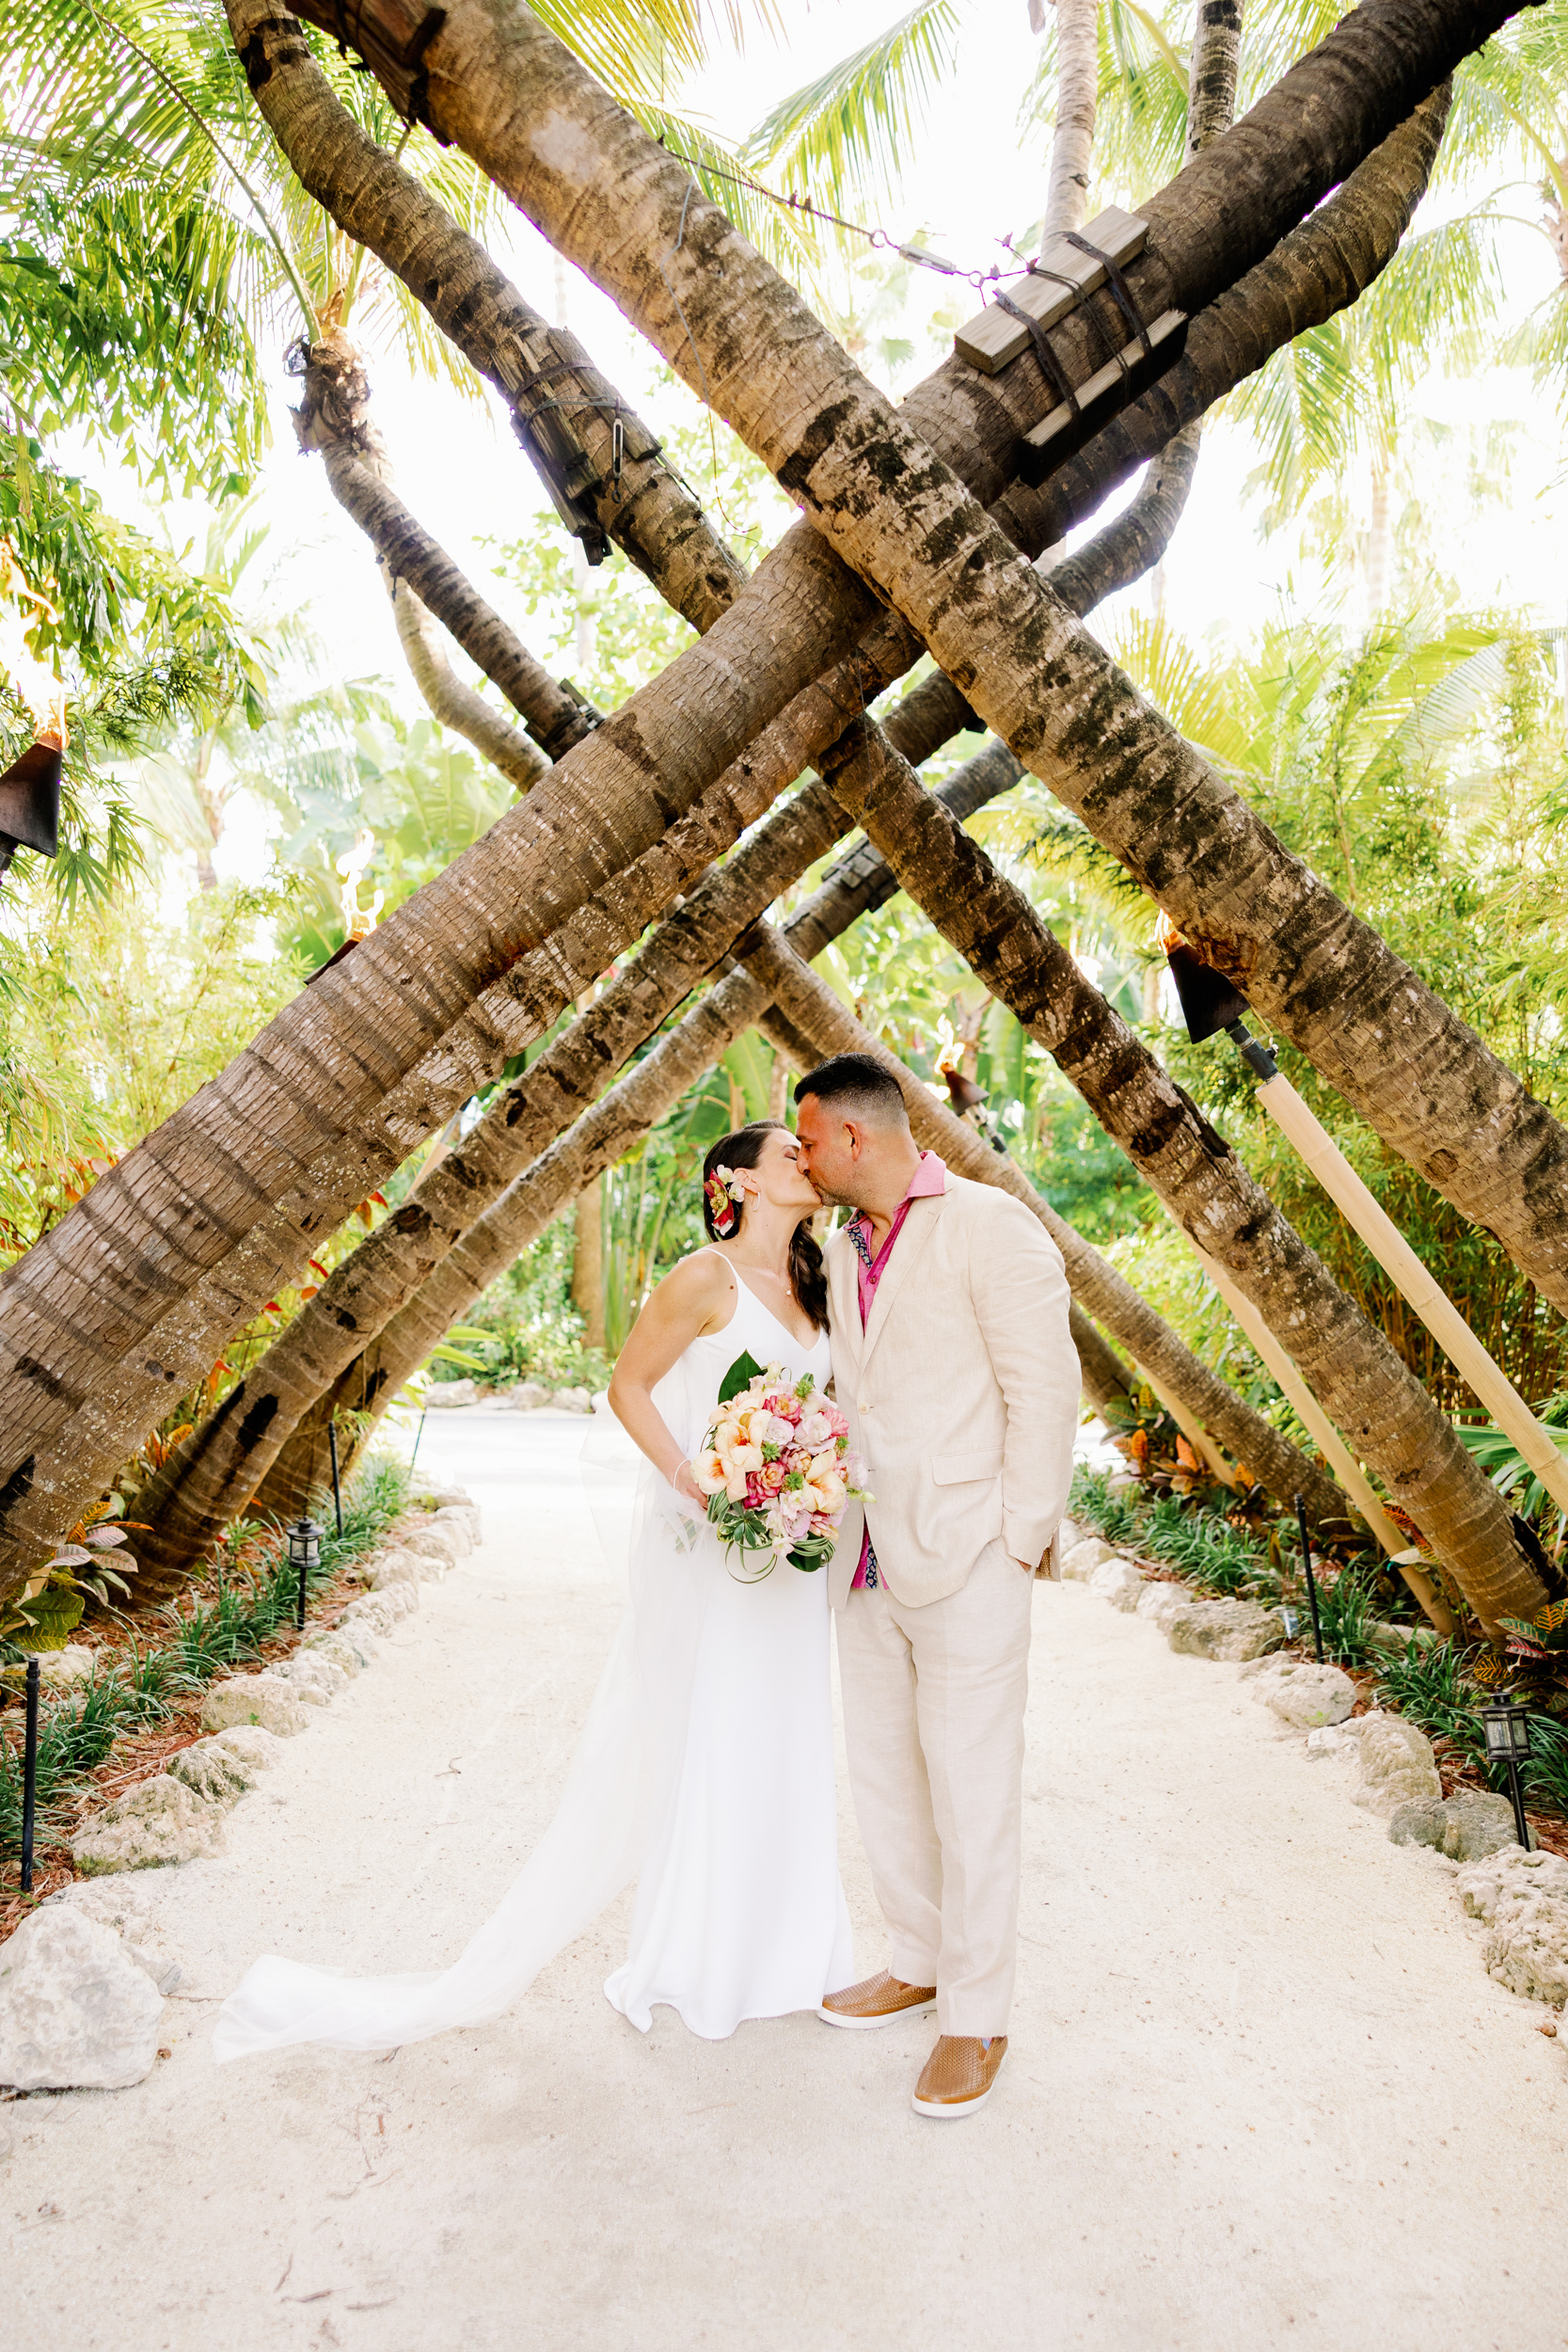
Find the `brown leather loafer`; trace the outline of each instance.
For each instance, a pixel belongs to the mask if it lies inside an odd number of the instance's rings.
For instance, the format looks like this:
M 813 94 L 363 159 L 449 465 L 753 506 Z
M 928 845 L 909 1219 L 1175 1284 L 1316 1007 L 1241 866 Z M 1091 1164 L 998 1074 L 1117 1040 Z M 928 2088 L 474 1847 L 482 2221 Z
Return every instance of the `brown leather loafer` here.
M 936 2009 L 936 1987 L 911 1986 L 896 1979 L 884 1970 L 854 1986 L 825 1995 L 817 2012 L 822 2020 L 836 2026 L 860 2029 L 879 2027 L 913 2013 L 929 2014 Z
M 943 2036 L 939 2039 L 911 2097 L 915 2112 L 946 2120 L 973 2114 L 989 2097 L 1006 2053 L 1006 2036 L 992 2037 L 988 2047 L 979 2038 Z

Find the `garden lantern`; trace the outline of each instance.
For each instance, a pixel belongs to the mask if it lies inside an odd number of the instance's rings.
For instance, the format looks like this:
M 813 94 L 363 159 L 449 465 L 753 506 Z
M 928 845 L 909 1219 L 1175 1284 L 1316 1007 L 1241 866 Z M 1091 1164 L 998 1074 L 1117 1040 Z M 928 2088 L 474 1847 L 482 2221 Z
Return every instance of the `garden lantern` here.
M 301 1631 L 305 1628 L 308 1584 L 310 1574 L 319 1569 L 321 1559 L 321 1529 L 307 1516 L 289 1528 L 287 1537 L 290 1562 L 298 1577 L 297 1625 Z
M 1519 1774 L 1520 1764 L 1531 1756 L 1528 1708 L 1503 1701 L 1481 1708 L 1485 1739 L 1487 1760 L 1491 1763 L 1504 1765 L 1507 1769 L 1519 1847 L 1528 1851 L 1529 1836 L 1523 1804 Z

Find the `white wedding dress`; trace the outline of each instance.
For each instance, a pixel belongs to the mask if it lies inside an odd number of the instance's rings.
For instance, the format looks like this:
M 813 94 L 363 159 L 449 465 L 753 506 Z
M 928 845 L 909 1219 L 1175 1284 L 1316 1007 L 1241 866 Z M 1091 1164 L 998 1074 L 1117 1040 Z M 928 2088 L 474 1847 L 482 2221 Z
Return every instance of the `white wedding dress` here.
M 700 2037 L 723 2040 L 743 2021 L 816 2008 L 823 1994 L 855 1980 L 849 1926 L 838 1873 L 826 1571 L 804 1574 L 784 1561 L 759 1584 L 736 1581 L 706 1518 L 667 1485 L 601 1414 L 584 1454 L 599 1517 L 617 1479 L 631 1490 L 628 1602 L 554 1819 L 497 1911 L 443 1973 L 352 1978 L 269 1955 L 258 1961 L 221 2009 L 213 2042 L 218 2060 L 302 2042 L 377 2051 L 498 2017 L 634 1878 L 638 1888 L 627 1960 L 604 1988 L 614 2007 L 643 2031 L 665 2003 Z M 736 1309 L 724 1331 L 697 1339 L 653 1392 L 661 1416 L 689 1455 L 710 1424 L 721 1378 L 741 1352 L 828 1384 L 831 1350 L 825 1331 L 805 1348 L 736 1276 Z

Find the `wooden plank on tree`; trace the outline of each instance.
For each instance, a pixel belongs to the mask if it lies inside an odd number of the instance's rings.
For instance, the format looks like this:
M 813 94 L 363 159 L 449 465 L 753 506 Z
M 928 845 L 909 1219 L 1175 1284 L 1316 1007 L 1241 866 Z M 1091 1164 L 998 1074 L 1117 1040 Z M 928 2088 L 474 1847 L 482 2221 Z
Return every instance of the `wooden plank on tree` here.
M 1039 483 L 1177 361 L 1184 347 L 1188 319 L 1186 313 L 1172 309 L 1163 313 L 1148 326 L 1148 354 L 1140 342 L 1132 342 L 1078 389 L 1079 413 L 1064 403 L 1057 405 L 1020 443 L 1020 471 L 1032 485 Z
M 1026 276 L 1007 289 L 1010 300 L 1047 329 L 1107 280 L 1103 264 L 1068 243 L 1065 234 L 1056 234 L 1041 247 L 1039 273 Z M 955 348 L 961 358 L 987 374 L 997 374 L 1032 343 L 1027 327 L 996 305 L 987 306 L 955 335 Z M 1148 233 L 1148 222 L 1113 205 L 1086 224 L 1081 234 L 1123 269 L 1143 248 Z

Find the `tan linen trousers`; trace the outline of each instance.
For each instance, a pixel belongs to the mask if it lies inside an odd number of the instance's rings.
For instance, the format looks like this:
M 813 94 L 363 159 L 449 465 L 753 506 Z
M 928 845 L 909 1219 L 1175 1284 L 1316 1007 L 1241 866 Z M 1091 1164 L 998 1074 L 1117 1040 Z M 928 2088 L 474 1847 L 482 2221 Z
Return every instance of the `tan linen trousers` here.
M 1035 1578 L 993 1541 L 987 1546 L 963 1586 L 940 1600 L 910 1607 L 881 1586 L 852 1591 L 835 1616 L 849 1776 L 861 1834 L 892 1940 L 891 1973 L 907 1983 L 937 1986 L 940 2034 L 984 2038 L 1007 2032 L 1014 1981 L 1021 1870 L 1022 1737 Z

